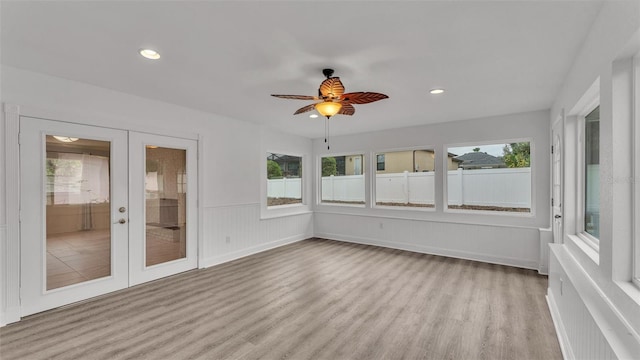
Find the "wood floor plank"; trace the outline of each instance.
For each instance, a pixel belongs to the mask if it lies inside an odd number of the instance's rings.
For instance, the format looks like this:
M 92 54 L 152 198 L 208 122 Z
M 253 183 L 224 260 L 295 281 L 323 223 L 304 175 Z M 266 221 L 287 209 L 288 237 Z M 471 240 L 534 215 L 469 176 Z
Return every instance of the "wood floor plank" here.
M 5 359 L 306 359 L 561 359 L 561 354 L 545 299 L 547 279 L 530 270 L 322 239 L 310 239 L 202 270 L 192 271 L 131 288 L 77 304 L 32 316 L 0 329 L 0 358 Z

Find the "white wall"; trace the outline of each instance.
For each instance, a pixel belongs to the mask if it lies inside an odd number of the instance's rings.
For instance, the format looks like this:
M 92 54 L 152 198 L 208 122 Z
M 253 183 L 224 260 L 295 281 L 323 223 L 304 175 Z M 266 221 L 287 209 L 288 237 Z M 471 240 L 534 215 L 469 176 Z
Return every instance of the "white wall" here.
M 640 50 L 640 1 L 614 1 L 605 3 L 581 49 L 551 110 L 551 124 L 566 115 L 564 120 L 565 162 L 564 227 L 563 242 L 554 246 L 550 270 L 548 298 L 566 358 L 637 358 L 640 353 L 640 290 L 630 282 L 631 270 L 631 246 L 633 235 L 632 172 L 633 150 L 631 136 L 634 121 L 631 114 L 630 56 Z M 600 119 L 600 244 L 599 255 L 583 250 L 574 236 L 579 221 L 577 201 L 581 195 L 575 193 L 577 179 L 573 174 L 577 161 L 574 153 L 581 151 L 575 147 L 577 135 L 575 116 L 581 107 L 586 94 L 594 83 L 599 87 Z
M 375 152 L 400 150 L 410 148 L 435 148 L 438 159 L 435 180 L 436 208 L 429 210 L 415 210 L 380 208 L 370 207 L 371 177 L 367 172 L 365 192 L 367 204 L 363 207 L 316 204 L 314 215 L 316 236 L 459 257 L 536 269 L 544 272 L 547 262 L 540 250 L 541 235 L 539 229 L 550 227 L 550 170 L 549 111 L 532 112 L 390 130 L 355 135 L 331 137 L 331 153 L 327 149 L 322 139 L 314 140 L 314 154 L 316 158 L 316 174 L 319 173 L 319 157 L 330 155 L 365 153 L 366 169 L 375 169 Z M 502 214 L 473 211 L 444 211 L 444 195 L 446 191 L 443 172 L 446 161 L 446 149 L 448 145 L 473 145 L 519 139 L 527 139 L 532 142 L 532 214 Z
M 310 212 L 273 219 L 260 219 L 261 202 L 262 164 L 265 157 L 259 155 L 264 147 L 275 146 L 307 154 L 311 154 L 311 140 L 280 133 L 249 123 L 113 91 L 93 86 L 9 67 L 2 66 L 2 99 L 5 103 L 19 105 L 21 115 L 110 127 L 200 139 L 200 178 L 201 242 L 199 266 L 207 266 L 313 236 L 312 216 Z M 16 269 L 8 269 L 8 257 L 20 258 L 17 254 L 3 252 L 8 244 L 19 242 L 18 238 L 6 238 L 4 170 L 0 182 L 0 197 L 3 205 L 0 210 L 0 244 L 2 269 L 0 273 L 0 297 L 2 301 L 0 324 L 17 320 L 14 308 L 7 311 L 5 295 L 14 300 L 19 289 L 6 286 L 6 278 L 17 276 Z M 1 144 L 5 136 L 3 116 L 0 126 L 3 130 Z M 17 209 L 10 205 L 6 212 L 17 213 Z

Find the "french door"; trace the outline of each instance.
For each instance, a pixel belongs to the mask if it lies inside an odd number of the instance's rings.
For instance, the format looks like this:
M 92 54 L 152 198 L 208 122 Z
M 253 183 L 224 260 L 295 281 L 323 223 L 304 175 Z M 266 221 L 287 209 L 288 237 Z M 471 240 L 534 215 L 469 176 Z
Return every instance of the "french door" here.
M 196 142 L 191 140 L 47 120 L 24 117 L 20 120 L 21 237 L 21 315 L 25 316 L 191 269 L 197 267 L 197 186 Z

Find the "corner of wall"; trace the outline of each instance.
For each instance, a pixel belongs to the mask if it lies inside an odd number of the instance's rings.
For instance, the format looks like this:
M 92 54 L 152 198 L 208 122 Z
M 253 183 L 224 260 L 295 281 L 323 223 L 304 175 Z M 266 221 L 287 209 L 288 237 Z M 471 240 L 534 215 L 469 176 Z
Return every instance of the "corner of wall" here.
M 551 228 L 539 228 L 540 239 L 539 262 L 538 268 L 538 272 L 543 275 L 548 275 L 549 263 L 549 245 L 553 243 L 553 234 Z

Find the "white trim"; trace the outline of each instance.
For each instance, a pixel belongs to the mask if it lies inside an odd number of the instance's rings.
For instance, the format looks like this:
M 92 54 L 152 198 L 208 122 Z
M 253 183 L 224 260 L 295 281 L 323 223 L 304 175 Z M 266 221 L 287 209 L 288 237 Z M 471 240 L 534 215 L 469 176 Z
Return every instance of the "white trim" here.
M 551 291 L 548 291 L 546 298 L 556 333 L 560 347 L 563 359 L 575 359 L 575 356 L 571 347 L 571 344 L 566 330 L 559 310 L 553 294 Z
M 302 211 L 299 211 L 290 213 L 276 214 L 269 214 L 265 216 L 261 216 L 260 221 L 272 219 L 288 217 L 292 217 L 304 215 L 313 214 L 313 211 L 304 209 L 306 210 Z M 297 205 L 300 206 L 302 205 Z
M 146 126 L 133 123 L 125 118 L 120 118 L 113 116 L 106 116 L 95 113 L 88 114 L 84 112 L 79 113 L 74 111 L 64 111 L 57 109 L 40 109 L 29 106 L 19 105 L 20 116 L 30 117 L 45 120 L 52 120 L 60 122 L 85 125 L 90 125 L 117 130 L 125 130 L 156 135 L 160 135 L 193 140 L 198 140 L 198 133 L 170 130 L 155 128 L 150 132 L 149 126 Z
M 600 106 L 600 77 L 598 77 L 568 114 L 575 123 L 574 133 L 569 135 L 565 128 L 565 138 L 572 135 L 575 139 L 575 164 L 574 181 L 575 197 L 570 205 L 574 207 L 575 211 L 575 221 L 574 226 L 575 231 L 568 235 L 570 240 L 598 265 L 599 261 L 599 240 L 585 231 L 585 173 L 586 169 L 585 162 L 585 148 L 586 144 L 585 137 L 585 119 L 587 115 Z M 565 167 L 571 164 L 564 164 Z M 565 226 L 567 225 L 566 218 L 565 220 Z M 566 189 L 566 182 L 564 185 Z
M 4 151 L 5 161 L 5 169 L 14 169 L 14 171 L 5 171 L 6 201 L 5 205 L 6 223 L 6 252 L 2 252 L 0 275 L 4 277 L 0 284 L 4 284 L 4 289 L 0 289 L 2 296 L 0 300 L 0 327 L 20 320 L 20 211 L 20 182 L 19 133 L 19 121 L 21 109 L 19 105 L 3 103 L 3 108 L 5 123 L 5 147 Z
M 581 235 L 583 235 L 582 233 L 573 235 L 573 234 L 567 235 L 566 239 L 570 241 L 584 253 L 590 259 L 597 265 L 599 265 L 599 253 L 586 241 L 584 239 Z
M 204 167 L 206 154 L 204 150 L 204 136 L 200 133 L 197 140 L 197 158 L 196 165 L 198 177 L 197 181 L 198 195 L 196 206 L 198 214 L 197 221 L 198 219 L 197 236 L 197 268 L 203 268 L 205 243 L 204 242 L 204 211 L 205 207 L 202 199 L 206 198 L 205 194 L 204 177 Z
M 632 99 L 636 99 L 632 103 L 632 126 L 634 135 L 633 142 L 633 149 L 632 153 L 634 170 L 633 174 L 634 178 L 632 191 L 634 199 L 633 202 L 633 226 L 632 233 L 633 239 L 632 250 L 632 262 L 633 266 L 631 279 L 635 286 L 640 288 L 640 51 L 633 57 L 632 78 Z

